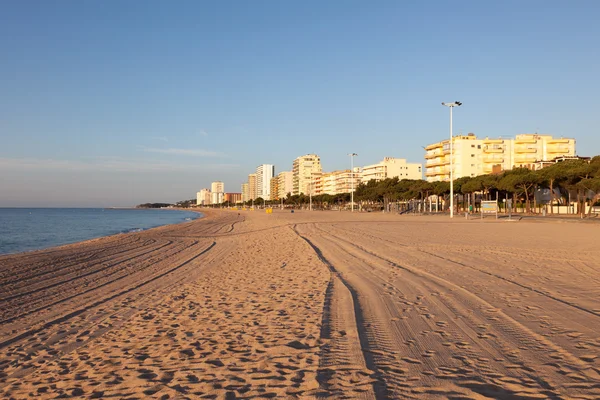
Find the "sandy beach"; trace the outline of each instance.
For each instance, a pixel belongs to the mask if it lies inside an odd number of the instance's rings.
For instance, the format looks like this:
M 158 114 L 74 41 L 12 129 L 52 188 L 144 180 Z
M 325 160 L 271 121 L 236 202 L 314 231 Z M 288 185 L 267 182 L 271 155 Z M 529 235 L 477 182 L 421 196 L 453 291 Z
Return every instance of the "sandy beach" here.
M 109 237 L 37 252 L 0 256 L 0 398 L 228 399 L 265 398 L 424 399 L 600 399 L 600 223 L 475 220 L 349 212 L 290 212 L 211 211 L 202 219 L 143 232 Z

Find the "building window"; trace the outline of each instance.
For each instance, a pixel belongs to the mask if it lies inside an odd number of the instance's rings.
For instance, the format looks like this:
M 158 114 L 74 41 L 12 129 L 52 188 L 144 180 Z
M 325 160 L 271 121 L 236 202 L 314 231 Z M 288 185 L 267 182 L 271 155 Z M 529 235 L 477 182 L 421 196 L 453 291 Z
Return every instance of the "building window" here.
M 473 154 L 471 154 L 471 157 L 475 157 L 475 155 Z
M 481 145 L 478 145 L 477 148 L 480 149 L 481 149 Z

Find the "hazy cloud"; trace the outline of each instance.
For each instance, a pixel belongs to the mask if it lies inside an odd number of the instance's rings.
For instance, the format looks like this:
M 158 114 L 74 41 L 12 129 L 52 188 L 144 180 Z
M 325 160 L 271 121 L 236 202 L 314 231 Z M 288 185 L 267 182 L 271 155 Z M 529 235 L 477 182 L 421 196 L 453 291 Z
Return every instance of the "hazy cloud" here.
M 200 130 L 199 135 L 205 137 L 209 136 L 208 135 L 208 133 L 204 130 Z
M 123 172 L 176 172 L 194 170 L 200 171 L 205 170 L 234 169 L 240 165 L 234 164 L 219 163 L 203 164 L 191 164 L 171 163 L 156 161 L 126 159 L 113 157 L 105 157 L 93 159 L 88 161 L 76 160 L 39 159 L 29 158 L 0 158 L 0 169 L 5 170 L 22 170 L 33 171 L 37 170 L 70 171 L 90 171 Z
M 226 155 L 220 152 L 206 150 L 202 149 L 172 148 L 168 148 L 164 149 L 160 148 L 150 148 L 142 147 L 141 150 L 145 152 L 165 154 L 176 155 L 190 156 L 203 157 L 223 157 Z

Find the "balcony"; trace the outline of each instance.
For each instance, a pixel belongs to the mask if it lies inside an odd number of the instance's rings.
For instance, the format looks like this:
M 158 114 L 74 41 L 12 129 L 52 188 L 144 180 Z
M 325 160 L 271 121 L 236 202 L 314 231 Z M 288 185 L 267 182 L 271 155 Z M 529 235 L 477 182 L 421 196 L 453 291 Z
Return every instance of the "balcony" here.
M 515 147 L 514 151 L 516 152 L 514 153 L 537 153 L 537 148 L 527 148 L 523 147 L 521 148 Z
M 425 158 L 426 159 L 431 159 L 439 157 L 443 155 L 443 153 L 441 152 L 436 152 L 434 153 L 426 153 Z
M 546 141 L 549 144 L 569 144 L 571 139 L 566 139 L 560 138 L 562 139 L 550 139 Z
M 426 162 L 426 167 L 428 168 L 445 165 L 449 164 L 449 161 L 445 161 L 444 159 L 436 159 L 438 160 L 434 160 Z
M 502 139 L 484 139 L 483 142 L 484 145 L 497 144 L 503 144 L 504 142 L 504 140 Z
M 437 148 L 441 148 L 443 145 L 443 143 L 441 142 L 433 144 L 432 144 L 425 147 L 425 149 L 426 151 L 433 150 Z
M 488 147 L 484 147 L 483 151 L 485 152 L 483 153 L 503 153 L 504 151 L 504 149 L 502 148 L 493 147 L 487 146 Z
M 538 139 L 534 138 L 530 138 L 526 139 L 515 139 L 515 142 L 514 142 L 516 146 L 523 144 L 533 144 L 537 143 Z
M 568 154 L 572 151 L 571 150 L 569 146 L 551 146 L 553 147 L 548 147 L 546 151 L 549 153 L 555 153 Z

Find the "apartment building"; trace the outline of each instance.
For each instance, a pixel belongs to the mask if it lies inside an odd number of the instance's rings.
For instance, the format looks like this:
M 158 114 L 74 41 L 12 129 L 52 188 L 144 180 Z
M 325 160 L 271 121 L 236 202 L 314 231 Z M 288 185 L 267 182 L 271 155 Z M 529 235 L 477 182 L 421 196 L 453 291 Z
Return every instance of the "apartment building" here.
M 204 188 L 197 192 L 197 204 L 198 206 L 202 206 L 211 204 L 211 193 L 209 189 L 205 188 Z
M 280 199 L 279 195 L 278 186 L 278 178 L 277 176 L 270 178 L 270 200 L 278 200 Z
M 211 183 L 211 204 L 219 204 L 223 203 L 224 199 L 224 183 L 221 181 L 216 181 Z
M 224 196 L 224 202 L 228 202 L 232 204 L 240 203 L 242 200 L 242 194 L 240 193 L 225 193 Z
M 301 193 L 309 195 L 312 191 L 313 196 L 316 193 L 315 180 L 319 179 L 322 172 L 322 168 L 319 155 L 314 154 L 309 154 L 296 158 L 293 163 L 292 178 L 293 190 L 292 194 L 297 195 Z
M 211 192 L 211 204 L 215 205 L 222 204 L 224 201 L 224 193 L 222 192 Z
M 371 165 L 363 166 L 360 179 L 363 183 L 373 179 L 379 181 L 384 179 L 397 177 L 400 179 L 422 179 L 422 164 L 418 163 L 408 163 L 406 159 L 389 157 L 385 157 L 380 163 Z
M 288 193 L 293 193 L 293 175 L 292 171 L 285 171 L 281 172 L 277 175 L 278 183 L 278 199 L 286 198 Z
M 554 138 L 550 135 L 530 134 L 519 134 L 514 138 L 478 139 L 473 133 L 466 135 L 454 136 L 453 141 L 453 151 L 454 175 L 455 179 L 466 176 L 475 176 L 492 173 L 496 173 L 518 167 L 536 168 L 537 163 L 554 159 L 558 157 L 575 157 L 575 139 L 567 138 Z M 450 168 L 450 158 L 449 139 L 426 146 L 426 180 L 432 182 L 449 180 Z
M 344 193 L 350 193 L 360 182 L 360 175 L 359 168 L 355 168 L 354 175 L 350 169 L 344 170 L 340 170 L 322 174 L 322 193 L 333 195 Z
M 260 164 L 256 169 L 256 183 L 257 197 L 261 197 L 265 200 L 270 200 L 270 193 L 271 195 L 270 186 L 270 180 L 274 177 L 275 173 L 275 169 L 274 165 L 268 164 Z
M 558 157 L 575 157 L 575 139 L 569 138 L 554 138 L 550 135 L 544 134 L 520 134 L 515 137 L 513 144 L 512 161 L 514 167 L 526 167 L 531 168 L 538 161 L 545 161 L 552 160 Z
M 250 200 L 249 193 L 249 184 L 247 183 L 243 183 L 241 186 L 241 190 L 242 202 L 244 202 L 244 203 Z
M 483 173 L 482 155 L 483 153 L 483 141 L 477 138 L 472 132 L 467 135 L 454 136 L 453 141 L 453 155 L 452 159 L 455 179 L 465 176 L 477 176 Z M 450 139 L 433 144 L 426 147 L 426 180 L 431 182 L 442 181 L 448 181 L 450 178 Z
M 248 177 L 248 201 L 257 199 L 257 175 L 255 174 L 249 174 Z

